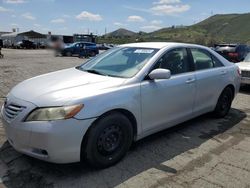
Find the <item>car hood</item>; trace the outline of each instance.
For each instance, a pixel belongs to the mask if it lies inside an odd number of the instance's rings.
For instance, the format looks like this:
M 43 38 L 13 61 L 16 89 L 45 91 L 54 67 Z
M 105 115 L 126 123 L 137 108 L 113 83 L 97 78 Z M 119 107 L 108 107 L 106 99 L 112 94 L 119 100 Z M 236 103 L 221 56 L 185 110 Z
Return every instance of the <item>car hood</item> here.
M 241 70 L 249 70 L 250 72 L 250 62 L 239 62 L 241 63 L 237 63 L 237 64 Z
M 96 94 L 102 90 L 109 89 L 120 86 L 126 79 L 104 76 L 90 73 L 78 70 L 75 68 L 71 68 L 38 76 L 24 81 L 20 83 L 11 90 L 10 94 L 17 98 L 30 102 L 38 106 L 58 106 L 63 105 L 69 103 L 73 103 L 72 101 Z

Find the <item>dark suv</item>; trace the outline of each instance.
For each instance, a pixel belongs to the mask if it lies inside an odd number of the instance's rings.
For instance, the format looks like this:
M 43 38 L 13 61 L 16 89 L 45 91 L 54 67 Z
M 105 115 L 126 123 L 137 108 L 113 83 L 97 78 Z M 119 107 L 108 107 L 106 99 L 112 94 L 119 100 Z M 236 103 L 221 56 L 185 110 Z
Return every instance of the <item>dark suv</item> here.
M 98 48 L 95 43 L 85 42 L 77 42 L 75 43 L 74 43 L 70 45 L 65 47 L 61 52 L 62 55 L 65 56 L 70 56 L 77 55 L 79 56 L 81 51 L 88 54 L 83 54 L 81 55 L 94 56 L 98 54 L 99 54 L 99 52 Z
M 215 51 L 224 57 L 228 60 L 232 62 L 238 62 L 243 61 L 249 51 L 249 47 L 247 45 L 239 44 L 216 44 L 215 47 Z
M 18 42 L 15 47 L 17 48 L 28 49 L 35 49 L 36 47 L 35 43 L 31 41 L 27 40 L 23 40 L 19 42 Z

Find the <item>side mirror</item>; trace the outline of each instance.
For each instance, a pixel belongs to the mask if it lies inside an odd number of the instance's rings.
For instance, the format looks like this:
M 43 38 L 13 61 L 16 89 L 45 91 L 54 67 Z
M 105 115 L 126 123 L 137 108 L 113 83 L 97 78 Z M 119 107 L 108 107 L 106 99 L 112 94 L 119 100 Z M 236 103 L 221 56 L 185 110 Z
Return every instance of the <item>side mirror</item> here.
M 156 69 L 150 72 L 148 76 L 149 76 L 149 78 L 153 80 L 162 79 L 169 79 L 171 77 L 171 73 L 170 70 L 166 69 L 164 69 L 158 68 L 160 69 Z

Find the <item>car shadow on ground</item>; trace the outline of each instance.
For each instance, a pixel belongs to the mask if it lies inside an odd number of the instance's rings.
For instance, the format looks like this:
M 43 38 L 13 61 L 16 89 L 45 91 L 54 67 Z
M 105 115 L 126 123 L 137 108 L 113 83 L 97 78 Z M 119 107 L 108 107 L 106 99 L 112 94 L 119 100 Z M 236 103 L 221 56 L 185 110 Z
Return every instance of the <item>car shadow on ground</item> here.
M 250 85 L 244 85 L 240 87 L 240 91 L 241 93 L 250 95 Z
M 4 184 L 8 187 L 52 187 L 55 185 L 61 187 L 61 186 L 70 187 L 78 186 L 85 187 L 113 187 L 120 184 L 129 179 L 149 169 L 154 168 L 169 173 L 176 174 L 177 170 L 167 166 L 162 163 L 167 161 L 182 153 L 198 147 L 209 139 L 226 131 L 230 129 L 246 118 L 246 113 L 236 109 L 231 109 L 229 115 L 222 119 L 214 119 L 208 114 L 199 117 L 174 127 L 150 136 L 143 139 L 134 144 L 125 158 L 120 162 L 114 166 L 106 169 L 94 169 L 85 164 L 76 163 L 74 164 L 61 165 L 48 163 L 25 156 L 18 153 L 6 142 L 0 150 L 0 164 L 5 165 L 6 171 L 2 178 Z M 227 138 L 228 134 L 223 134 L 222 140 Z

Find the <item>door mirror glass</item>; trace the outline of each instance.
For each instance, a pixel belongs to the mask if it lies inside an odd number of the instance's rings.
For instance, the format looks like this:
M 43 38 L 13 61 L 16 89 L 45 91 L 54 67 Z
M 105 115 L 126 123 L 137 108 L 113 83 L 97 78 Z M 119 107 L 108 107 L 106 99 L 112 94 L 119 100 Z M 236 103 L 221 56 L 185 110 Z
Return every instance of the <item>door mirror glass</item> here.
M 150 79 L 154 80 L 161 79 L 169 79 L 171 77 L 171 73 L 170 70 L 166 69 L 163 69 L 159 68 L 157 69 L 153 69 L 155 70 L 151 71 L 149 75 L 148 75 Z

